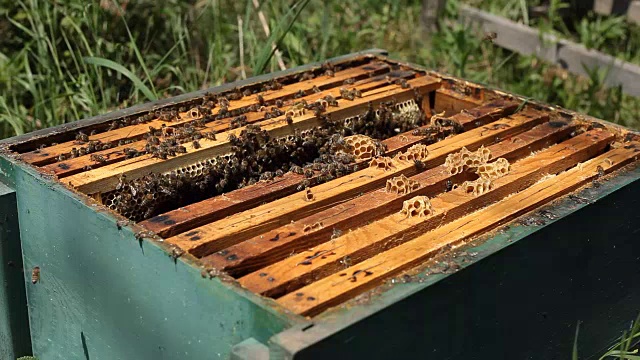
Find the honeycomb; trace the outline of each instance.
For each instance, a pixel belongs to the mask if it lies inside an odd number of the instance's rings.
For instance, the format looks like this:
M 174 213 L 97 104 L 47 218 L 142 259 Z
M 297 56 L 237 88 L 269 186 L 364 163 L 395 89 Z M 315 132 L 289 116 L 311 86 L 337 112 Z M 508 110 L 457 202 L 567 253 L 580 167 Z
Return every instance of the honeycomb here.
M 306 110 L 303 102 L 298 102 L 285 112 L 285 116 L 297 117 L 302 116 L 306 113 Z
M 408 218 L 417 216 L 422 217 L 429 216 L 433 214 L 433 209 L 430 201 L 427 196 L 417 196 L 409 200 L 403 201 L 403 207 L 400 213 Z
M 317 222 L 313 224 L 312 225 L 308 224 L 303 227 L 303 232 L 307 233 L 305 232 L 315 231 L 323 228 L 324 226 L 322 222 Z
M 462 187 L 467 194 L 473 194 L 474 196 L 478 196 L 483 194 L 489 191 L 493 188 L 493 184 L 491 179 L 485 178 L 479 178 L 473 181 L 465 181 L 462 185 Z
M 403 175 L 401 175 L 388 180 L 387 179 L 385 191 L 389 193 L 395 193 L 399 195 L 404 195 L 416 190 L 421 187 L 419 181 L 412 180 Z
M 453 175 L 463 172 L 465 168 L 476 168 L 479 166 L 487 163 L 491 156 L 490 150 L 482 146 L 474 152 L 469 151 L 465 146 L 459 152 L 448 155 L 445 161 L 445 165 L 452 176 Z
M 510 167 L 509 161 L 503 158 L 500 158 L 495 161 L 491 163 L 482 164 L 476 169 L 476 173 L 482 178 L 485 179 L 494 180 L 505 175 L 509 173 Z
M 425 118 L 424 114 L 414 99 L 399 103 L 390 102 L 382 105 L 377 110 L 369 109 L 364 115 L 350 117 L 343 120 L 343 125 L 345 129 L 353 134 L 359 134 L 369 136 L 376 139 L 382 140 L 397 134 L 415 129 L 415 128 L 424 124 Z
M 409 161 L 409 162 L 417 160 L 421 161 L 426 159 L 428 155 L 428 150 L 427 145 L 421 144 L 417 144 L 410 147 L 407 151 L 397 154 L 395 158 L 400 161 Z
M 395 166 L 392 159 L 388 157 L 378 157 L 370 161 L 369 167 L 372 167 L 380 169 L 386 171 L 390 170 Z
M 367 136 L 361 135 L 353 135 L 351 136 L 344 137 L 344 140 L 348 146 L 348 152 L 352 154 L 357 160 L 367 160 L 380 155 L 384 154 L 384 147 L 380 142 L 373 139 Z
M 309 202 L 315 200 L 315 196 L 314 195 L 311 191 L 311 189 L 306 189 L 305 191 L 304 200 Z

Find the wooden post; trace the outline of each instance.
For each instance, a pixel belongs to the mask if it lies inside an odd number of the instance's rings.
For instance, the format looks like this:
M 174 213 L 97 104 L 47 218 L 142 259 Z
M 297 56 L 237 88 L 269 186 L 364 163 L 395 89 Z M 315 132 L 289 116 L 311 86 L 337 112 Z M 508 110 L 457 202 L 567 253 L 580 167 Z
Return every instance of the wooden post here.
M 429 33 L 434 32 L 438 30 L 438 20 L 444 10 L 446 6 L 446 0 L 423 0 L 423 3 L 421 13 L 421 20 L 423 28 Z

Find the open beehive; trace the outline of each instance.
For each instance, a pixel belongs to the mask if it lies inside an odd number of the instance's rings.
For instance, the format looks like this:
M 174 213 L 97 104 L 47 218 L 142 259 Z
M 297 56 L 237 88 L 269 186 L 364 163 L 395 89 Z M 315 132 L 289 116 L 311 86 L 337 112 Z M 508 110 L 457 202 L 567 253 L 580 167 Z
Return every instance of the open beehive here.
M 521 100 L 513 96 L 388 59 L 372 53 L 339 59 L 271 78 L 184 97 L 144 109 L 77 124 L 6 142 L 5 157 L 16 164 L 29 164 L 48 181 L 57 182 L 77 196 L 88 195 L 87 204 L 108 214 L 119 230 L 130 228 L 141 247 L 144 240 L 157 244 L 178 263 L 184 261 L 197 268 L 205 280 L 216 279 L 237 290 L 247 289 L 290 321 L 300 315 L 317 319 L 330 319 L 343 310 L 365 305 L 395 284 L 422 283 L 420 274 L 449 275 L 476 261 L 477 252 L 466 250 L 470 243 L 477 245 L 507 223 L 538 227 L 561 216 L 546 209 L 533 218 L 529 213 L 568 195 L 580 205 L 588 201 L 572 192 L 584 187 L 599 188 L 610 179 L 634 170 L 640 151 L 640 137 L 632 132 L 592 118 Z M 44 275 L 48 266 L 38 265 Z

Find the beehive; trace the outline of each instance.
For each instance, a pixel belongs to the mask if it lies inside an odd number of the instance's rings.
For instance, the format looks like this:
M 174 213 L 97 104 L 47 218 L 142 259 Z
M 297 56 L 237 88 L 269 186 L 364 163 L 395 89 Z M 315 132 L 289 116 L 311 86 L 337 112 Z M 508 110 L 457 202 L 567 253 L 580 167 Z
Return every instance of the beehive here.
M 159 102 L 3 141 L 0 180 L 16 190 L 34 354 L 47 358 L 69 358 L 69 353 L 93 358 L 202 358 L 235 356 L 239 358 L 281 357 L 324 358 L 331 352 L 387 356 L 418 340 L 446 354 L 464 354 L 486 336 L 480 323 L 505 336 L 517 308 L 528 322 L 535 307 L 554 316 L 546 325 L 573 334 L 566 322 L 586 318 L 558 315 L 572 306 L 566 300 L 515 300 L 504 291 L 553 292 L 561 284 L 548 279 L 546 283 L 527 278 L 533 272 L 571 278 L 583 286 L 595 275 L 607 277 L 618 270 L 590 267 L 623 260 L 621 267 L 638 273 L 637 244 L 629 239 L 639 228 L 638 215 L 620 211 L 618 218 L 596 221 L 588 211 L 609 212 L 608 198 L 624 204 L 638 203 L 637 161 L 640 150 L 640 136 L 626 129 L 572 112 L 522 100 L 518 97 L 389 59 L 372 51 Z M 512 354 L 557 355 L 556 350 L 505 347 Z M 452 340 L 442 340 L 457 334 L 473 337 L 462 350 L 452 348 Z M 626 304 L 639 303 L 639 286 L 627 282 Z M 565 235 L 576 214 L 582 214 L 580 236 Z M 607 315 L 634 317 L 631 306 L 608 310 Z M 571 247 L 591 265 L 574 266 Z M 542 248 L 550 253 L 524 260 L 518 252 L 533 254 Z M 589 351 L 606 344 L 608 338 L 584 346 Z M 606 236 L 592 235 L 606 225 L 614 227 Z M 593 255 L 599 245 L 619 249 Z M 612 289 L 596 281 L 598 295 Z M 551 255 L 565 248 L 566 260 Z M 485 278 L 488 266 L 498 272 Z M 589 319 L 596 321 L 606 314 L 593 314 Z M 35 266 L 39 272 L 37 281 L 31 278 Z M 420 323 L 407 325 L 413 315 Z M 549 340 L 539 335 L 537 345 Z

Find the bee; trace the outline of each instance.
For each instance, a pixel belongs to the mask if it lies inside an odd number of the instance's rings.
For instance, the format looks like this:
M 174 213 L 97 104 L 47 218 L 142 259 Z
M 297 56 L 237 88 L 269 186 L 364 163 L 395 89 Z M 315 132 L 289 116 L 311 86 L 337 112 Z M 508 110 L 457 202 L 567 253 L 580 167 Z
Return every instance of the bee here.
M 304 97 L 306 95 L 304 91 L 302 90 L 298 90 L 294 95 L 293 97 L 297 99 L 298 98 Z
M 71 158 L 74 158 L 79 156 L 79 151 L 75 147 L 71 149 Z
M 284 106 L 284 103 L 282 99 L 277 99 L 275 102 L 276 107 L 280 108 Z
M 289 171 L 300 175 L 304 174 L 304 171 L 302 167 L 296 165 L 292 165 Z
M 117 121 L 113 121 L 110 125 L 108 129 L 106 130 L 109 131 L 116 129 L 118 127 L 118 123 Z
M 93 154 L 90 156 L 90 160 L 95 162 L 102 163 L 106 162 L 107 160 L 107 158 L 105 156 L 97 154 Z
M 247 88 L 248 89 L 243 90 L 243 95 L 246 96 L 250 96 L 252 94 L 251 90 Z
M 88 142 L 89 140 L 89 136 L 83 132 L 81 131 L 80 130 L 76 136 L 76 140 L 80 142 Z
M 235 92 L 232 92 L 227 95 L 228 99 L 233 100 L 238 100 L 242 99 L 243 95 L 240 91 L 236 89 Z
M 314 93 L 318 93 L 322 91 L 323 90 L 320 90 L 315 84 L 312 88 L 312 92 Z
M 349 85 L 355 83 L 355 79 L 353 78 L 348 79 L 344 80 L 343 85 Z
M 300 191 L 307 188 L 311 185 L 311 181 L 307 179 L 304 179 L 297 187 L 297 191 Z
M 282 177 L 284 174 L 283 170 L 279 169 L 277 171 L 276 169 L 275 176 L 278 177 Z
M 497 38 L 497 33 L 495 32 L 487 32 L 483 38 L 483 41 L 487 41 L 493 43 Z
M 331 69 L 327 69 L 324 74 L 326 76 L 330 77 L 334 77 L 335 75 L 334 71 Z
M 274 90 L 278 90 L 282 89 L 283 85 L 279 83 L 276 79 L 273 79 L 270 83 L 272 89 Z
M 40 268 L 37 266 L 33 268 L 31 278 L 32 284 L 36 284 L 40 279 Z
M 156 157 L 161 159 L 164 160 L 168 159 L 168 153 L 166 149 L 158 149 L 153 155 L 153 157 Z
M 230 124 L 229 128 L 232 129 L 244 126 L 247 124 L 247 117 L 244 115 L 240 115 L 232 120 L 230 123 Z
M 222 96 L 223 97 L 218 98 L 218 102 L 219 106 L 223 107 L 227 107 L 227 109 L 230 105 L 230 104 L 229 100 L 226 97 Z
M 60 154 L 57 159 L 57 161 L 62 161 L 66 160 L 65 154 Z
M 256 95 L 256 99 L 258 103 L 260 106 L 264 106 L 265 102 L 264 98 L 261 94 L 257 94 L 259 95 Z
M 261 173 L 260 180 L 263 181 L 267 181 L 272 180 L 274 176 L 272 172 L 267 171 L 262 174 Z
M 291 114 L 287 114 L 285 118 L 286 121 L 288 125 L 292 125 L 293 124 L 293 120 Z
M 339 106 L 337 100 L 331 95 L 326 95 L 323 99 L 326 101 L 329 106 L 337 107 Z
M 395 82 L 395 84 L 400 85 L 402 89 L 406 89 L 410 88 L 410 86 L 406 79 L 397 79 Z
M 315 174 L 315 172 L 311 169 L 304 169 L 304 174 L 306 178 L 312 178 Z

